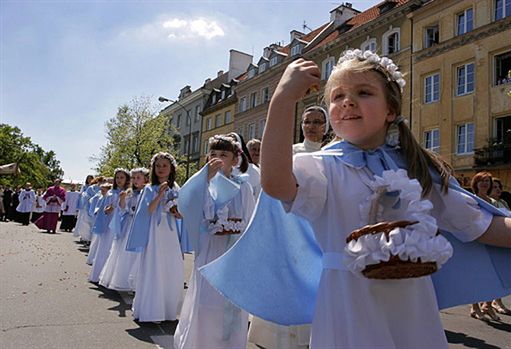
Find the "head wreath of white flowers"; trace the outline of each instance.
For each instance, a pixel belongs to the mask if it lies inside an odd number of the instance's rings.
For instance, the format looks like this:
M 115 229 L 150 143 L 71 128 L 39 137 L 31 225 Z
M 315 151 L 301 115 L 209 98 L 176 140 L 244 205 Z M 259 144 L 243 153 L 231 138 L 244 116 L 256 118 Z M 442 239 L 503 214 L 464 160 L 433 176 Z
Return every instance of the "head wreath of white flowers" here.
M 234 144 L 237 149 L 236 149 L 238 154 L 242 152 L 242 148 L 240 142 L 236 141 L 231 137 L 223 135 L 215 135 L 209 138 L 209 144 L 210 144 L 215 141 L 219 141 L 217 140 L 228 142 Z
M 398 67 L 390 58 L 386 57 L 381 57 L 375 53 L 369 50 L 363 51 L 359 49 L 355 49 L 353 50 L 348 50 L 340 57 L 338 61 L 338 65 L 340 65 L 344 62 L 355 59 L 361 61 L 365 60 L 376 65 L 378 65 L 388 74 L 386 74 L 390 81 L 395 81 L 399 86 L 402 93 L 406 83 L 401 72 L 400 73 Z

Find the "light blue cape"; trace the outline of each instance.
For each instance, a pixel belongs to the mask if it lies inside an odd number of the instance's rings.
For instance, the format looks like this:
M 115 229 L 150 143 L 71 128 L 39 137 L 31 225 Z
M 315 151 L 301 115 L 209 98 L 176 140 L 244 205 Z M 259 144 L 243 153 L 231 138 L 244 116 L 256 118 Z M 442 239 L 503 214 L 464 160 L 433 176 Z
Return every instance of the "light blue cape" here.
M 234 246 L 219 258 L 200 269 L 203 276 L 222 294 L 243 309 L 263 319 L 284 325 L 308 324 L 312 322 L 318 286 L 322 270 L 322 252 L 316 241 L 310 224 L 304 219 L 293 214 L 285 212 L 280 201 L 273 199 L 262 191 L 253 217 L 247 229 Z M 488 246 L 476 242 L 462 243 L 447 232 L 441 232 L 452 243 L 454 250 L 453 257 L 432 277 L 440 309 L 492 299 L 511 294 L 511 249 L 507 249 Z M 338 142 L 324 152 L 312 153 L 315 155 L 336 156 L 348 166 L 358 168 L 369 167 L 376 175 L 387 169 L 405 168 L 403 160 L 396 149 L 384 146 L 373 152 L 365 152 L 345 142 Z M 480 207 L 494 215 L 504 216 L 503 212 L 463 189 L 453 179 L 448 189 L 460 191 L 472 196 L 479 203 Z M 434 179 L 438 184 L 439 178 L 435 174 Z
M 182 240 L 186 241 L 188 250 L 192 250 L 198 253 L 200 235 L 205 232 L 203 207 L 206 199 L 206 195 L 211 195 L 216 209 L 220 208 L 231 200 L 239 193 L 242 179 L 238 177 L 238 182 L 229 179 L 219 172 L 208 182 L 208 165 L 206 165 L 186 182 L 180 190 L 178 199 L 178 207 L 179 211 L 183 217 Z

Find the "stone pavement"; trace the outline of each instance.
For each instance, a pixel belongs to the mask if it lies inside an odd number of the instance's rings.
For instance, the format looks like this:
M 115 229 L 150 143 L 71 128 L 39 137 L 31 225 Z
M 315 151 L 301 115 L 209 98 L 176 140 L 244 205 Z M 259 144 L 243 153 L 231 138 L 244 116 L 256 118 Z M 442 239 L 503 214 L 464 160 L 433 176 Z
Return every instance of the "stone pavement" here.
M 131 316 L 132 295 L 120 293 L 86 282 L 91 268 L 85 262 L 87 252 L 69 233 L 59 232 L 53 235 L 39 232 L 35 226 L 24 227 L 16 223 L 0 223 L 0 349 L 31 348 L 71 348 L 75 349 L 98 348 L 172 348 L 172 338 L 177 322 L 164 322 L 160 325 L 135 323 Z M 502 322 L 485 323 L 468 317 L 468 305 L 444 310 L 441 315 L 451 349 L 468 348 L 493 349 L 500 348 L 511 348 L 511 316 L 502 316 Z M 187 280 L 192 270 L 192 255 L 185 255 L 185 275 Z M 511 306 L 511 297 L 506 297 L 505 303 Z M 252 343 L 247 348 L 256 349 Z

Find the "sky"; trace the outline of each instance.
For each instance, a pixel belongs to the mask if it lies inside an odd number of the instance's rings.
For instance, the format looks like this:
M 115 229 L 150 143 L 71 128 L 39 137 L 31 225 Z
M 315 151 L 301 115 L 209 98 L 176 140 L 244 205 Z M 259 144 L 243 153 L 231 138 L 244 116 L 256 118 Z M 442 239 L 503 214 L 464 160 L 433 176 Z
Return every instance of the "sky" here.
M 264 1 L 223 0 L 199 1 L 140 1 L 92 0 L 88 1 L 0 0 L 0 122 L 19 127 L 24 135 L 47 151 L 54 150 L 64 172 L 64 179 L 83 182 L 87 174 L 93 173 L 94 162 L 89 157 L 99 154 L 100 147 L 106 143 L 105 122 L 116 115 L 118 107 L 138 97 L 149 97 L 156 108 L 165 108 L 157 100 L 160 95 L 175 100 L 183 86 L 190 85 L 194 91 L 203 85 L 205 78 L 215 78 L 219 70 L 228 71 L 229 50 L 234 49 L 253 55 L 255 64 L 262 55 L 263 48 L 275 42 L 289 44 L 291 30 L 308 31 L 303 25 L 313 29 L 329 21 L 329 12 L 342 3 L 338 1 Z M 351 1 L 353 8 L 362 11 L 380 2 L 376 0 Z

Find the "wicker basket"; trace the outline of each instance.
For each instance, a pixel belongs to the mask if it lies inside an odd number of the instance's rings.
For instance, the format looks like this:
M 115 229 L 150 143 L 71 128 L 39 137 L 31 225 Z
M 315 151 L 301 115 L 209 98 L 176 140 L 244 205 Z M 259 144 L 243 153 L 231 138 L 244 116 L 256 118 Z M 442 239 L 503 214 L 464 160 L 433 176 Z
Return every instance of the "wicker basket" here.
M 420 258 L 415 262 L 408 260 L 401 260 L 399 256 L 391 255 L 389 261 L 376 264 L 368 265 L 361 273 L 368 278 L 375 279 L 400 279 L 420 277 L 432 274 L 437 270 L 437 262 L 421 262 Z M 348 243 L 353 240 L 357 240 L 362 236 L 369 234 L 373 235 L 380 233 L 384 233 L 388 242 L 390 232 L 396 228 L 403 228 L 418 223 L 418 221 L 412 221 L 403 220 L 399 221 L 381 222 L 374 224 L 370 224 L 354 231 L 347 237 L 346 242 Z M 386 193 L 385 189 L 377 190 L 377 194 L 372 204 L 369 214 L 369 223 L 375 222 L 380 198 Z
M 376 264 L 368 265 L 361 273 L 368 278 L 375 279 L 399 279 L 419 277 L 429 275 L 433 273 L 437 270 L 437 266 L 436 262 L 428 262 L 422 263 L 419 258 L 417 262 L 413 262 L 409 260 L 405 261 L 401 260 L 398 256 L 392 255 L 389 261 Z M 351 240 L 356 240 L 363 235 L 372 234 L 384 233 L 388 241 L 388 236 L 391 231 L 396 228 L 401 228 L 418 223 L 417 221 L 394 221 L 392 222 L 383 222 L 372 225 L 368 225 L 351 233 L 346 240 L 348 244 Z

